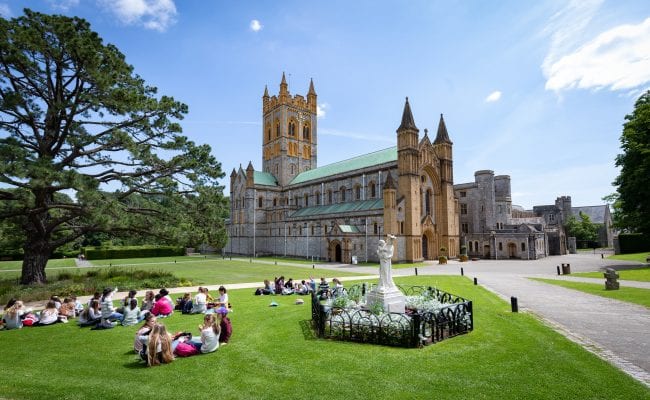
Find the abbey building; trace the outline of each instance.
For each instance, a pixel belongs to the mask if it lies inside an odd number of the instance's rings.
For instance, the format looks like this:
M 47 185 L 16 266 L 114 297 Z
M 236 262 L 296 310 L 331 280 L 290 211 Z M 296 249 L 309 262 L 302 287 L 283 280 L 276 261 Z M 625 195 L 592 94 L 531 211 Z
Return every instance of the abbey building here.
M 354 259 L 361 261 L 377 261 L 376 251 L 378 242 L 386 233 L 397 235 L 394 262 L 414 262 L 436 258 L 444 247 L 444 255 L 455 257 L 459 251 L 459 216 L 454 196 L 452 144 L 441 114 L 435 139 L 431 141 L 425 128 L 423 137 L 416 126 L 407 98 L 396 134 L 396 146 L 318 167 L 317 95 L 312 81 L 306 96 L 290 94 L 283 74 L 278 95 L 270 96 L 266 88 L 262 100 L 263 117 L 261 170 L 256 170 L 251 161 L 246 168 L 233 169 L 230 178 L 231 217 L 228 223 L 229 241 L 224 250 L 236 254 L 293 256 L 350 263 Z

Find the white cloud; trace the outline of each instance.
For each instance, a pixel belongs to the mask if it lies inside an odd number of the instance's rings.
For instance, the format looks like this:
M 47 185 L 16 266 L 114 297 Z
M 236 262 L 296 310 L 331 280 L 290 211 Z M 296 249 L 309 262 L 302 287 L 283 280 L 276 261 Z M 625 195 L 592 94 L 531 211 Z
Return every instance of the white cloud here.
M 587 89 L 595 89 L 608 88 L 612 90 L 630 90 L 646 84 L 650 81 L 650 17 L 638 25 L 621 25 L 602 33 L 573 52 L 565 55 L 552 63 L 546 68 L 545 73 L 547 78 L 546 89 L 557 91 L 574 88 Z
M 327 111 L 330 107 L 328 103 L 322 103 L 317 105 L 317 118 L 325 118 Z
M 48 0 L 48 4 L 49 2 L 53 8 L 56 9 L 66 11 L 73 7 L 77 6 L 79 4 L 79 0 Z
M 156 30 L 161 32 L 165 30 L 176 22 L 175 17 L 177 13 L 174 0 L 101 0 L 101 4 L 108 10 L 116 15 L 124 24 L 131 25 L 141 25 L 148 29 Z
M 502 92 L 501 92 L 497 90 L 488 95 L 485 99 L 485 102 L 495 102 L 499 100 L 501 98 Z
M 258 19 L 252 19 L 250 23 L 250 29 L 255 32 L 257 32 L 263 29 L 263 26 Z
M 12 14 L 11 10 L 8 5 L 4 3 L 0 3 L 0 16 L 5 17 L 3 18 L 8 18 L 12 17 L 13 14 Z

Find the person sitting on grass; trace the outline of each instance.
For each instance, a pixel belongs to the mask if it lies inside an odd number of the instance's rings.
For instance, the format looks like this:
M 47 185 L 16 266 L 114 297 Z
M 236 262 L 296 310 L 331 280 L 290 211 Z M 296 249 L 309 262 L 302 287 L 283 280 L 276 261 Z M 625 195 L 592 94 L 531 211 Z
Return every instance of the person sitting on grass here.
M 172 314 L 173 310 L 172 304 L 160 293 L 155 295 L 155 302 L 153 307 L 151 313 L 159 317 L 166 317 Z
M 124 308 L 124 317 L 122 321 L 122 326 L 130 326 L 134 325 L 142 320 L 140 308 L 138 306 L 138 302 L 136 298 L 132 298 L 129 305 Z
M 147 313 L 144 318 L 144 324 L 139 328 L 135 334 L 134 343 L 134 351 L 139 354 L 142 351 L 143 347 L 142 341 L 140 339 L 141 336 L 145 336 L 149 334 L 153 327 L 157 322 L 157 317 L 151 313 Z
M 218 317 L 218 321 L 220 328 L 219 342 L 221 346 L 222 345 L 227 344 L 232 334 L 232 326 L 231 322 L 227 316 L 229 310 L 223 307 L 219 307 L 216 312 Z
M 305 295 L 309 294 L 309 286 L 303 279 L 302 281 L 296 284 L 296 286 L 295 293 L 299 295 Z
M 205 313 L 207 310 L 207 298 L 206 291 L 203 287 L 199 287 L 198 292 L 195 297 L 192 305 L 191 314 Z
M 180 311 L 184 313 L 190 313 L 188 312 L 184 312 L 184 311 L 188 306 L 190 310 L 192 301 L 191 297 L 191 293 L 187 292 L 182 295 L 183 296 L 176 299 L 176 304 L 174 308 L 175 310 Z
M 101 300 L 101 292 L 96 291 L 93 295 L 89 300 L 87 305 L 90 306 L 90 303 L 93 301 L 91 300 L 95 300 L 99 303 Z
M 13 304 L 7 309 L 3 318 L 4 324 L 4 329 L 19 329 L 23 327 L 23 318 L 30 310 L 26 309 L 22 301 L 14 300 Z
M 150 290 L 147 290 L 145 294 L 141 308 L 142 311 L 151 311 L 153 307 L 155 300 L 154 292 Z
M 72 299 L 68 297 L 66 297 L 63 302 L 59 309 L 59 315 L 65 316 L 67 318 L 74 318 L 76 315 L 75 309 L 75 305 Z
M 143 352 L 140 353 L 143 358 L 147 362 L 147 366 L 156 366 L 162 363 L 171 363 L 174 359 L 172 348 L 172 339 L 164 324 L 156 323 L 151 330 L 150 334 L 141 336 L 140 339 L 143 345 Z
M 168 290 L 165 288 L 161 288 L 159 292 L 159 294 L 160 294 L 166 298 L 169 303 L 173 306 L 174 303 L 173 300 L 170 295 Z
M 132 299 L 136 299 L 136 304 L 137 304 L 137 298 L 136 298 L 137 292 L 136 290 L 130 290 L 127 295 L 122 301 L 122 303 L 120 307 L 117 311 L 123 313 L 124 309 L 130 306 L 131 302 Z
M 321 299 L 325 299 L 329 297 L 330 295 L 330 287 L 328 283 L 324 277 L 321 277 L 320 280 L 321 280 L 319 285 L 318 288 L 317 294 Z
M 187 343 L 194 345 L 197 351 L 204 354 L 213 352 L 217 350 L 219 346 L 220 326 L 216 319 L 215 314 L 206 314 L 202 325 L 199 325 L 200 337 L 200 341 L 193 340 Z
M 227 293 L 227 289 L 223 286 L 220 286 L 218 289 L 219 294 L 219 298 L 217 302 L 215 302 L 215 307 L 223 307 L 230 308 L 229 298 Z
M 67 322 L 67 318 L 63 316 L 60 317 L 54 301 L 50 300 L 40 314 L 40 318 L 38 324 L 40 326 L 50 325 L 59 322 Z
M 99 303 L 96 299 L 92 299 L 87 307 L 79 314 L 78 323 L 80 327 L 95 325 L 101 321 L 101 312 L 99 308 Z
M 101 314 L 101 321 L 100 325 L 104 328 L 113 328 L 113 321 L 123 321 L 123 314 L 116 312 L 113 303 L 113 295 L 117 292 L 117 288 L 114 289 L 104 288 L 100 304 Z

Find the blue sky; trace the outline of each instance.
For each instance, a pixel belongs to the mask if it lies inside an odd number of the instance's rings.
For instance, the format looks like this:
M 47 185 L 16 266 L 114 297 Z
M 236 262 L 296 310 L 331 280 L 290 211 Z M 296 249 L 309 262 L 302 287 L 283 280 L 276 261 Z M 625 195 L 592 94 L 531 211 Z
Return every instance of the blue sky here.
M 261 97 L 266 84 L 272 96 L 278 91 L 282 72 L 286 72 L 292 94 L 306 94 L 311 77 L 314 81 L 321 113 L 318 123 L 318 161 L 320 166 L 395 145 L 405 97 L 409 97 L 417 127 L 435 132 L 441 112 L 454 145 L 454 183 L 473 182 L 475 170 L 489 169 L 511 177 L 513 203 L 529 208 L 541 204 L 552 204 L 558 195 L 571 195 L 575 206 L 603 204 L 601 198 L 615 190 L 611 185 L 618 173 L 614 165 L 625 115 L 631 112 L 636 98 L 650 87 L 650 1 L 328 1 L 320 2 L 292 1 L 70 0 L 0 1 L 0 14 L 5 17 L 19 16 L 25 6 L 40 11 L 85 17 L 105 41 L 116 45 L 147 83 L 189 105 L 190 112 L 182 123 L 186 135 L 196 142 L 210 144 L 226 175 L 223 181 L 227 191 L 229 173 L 250 161 L 261 170 Z

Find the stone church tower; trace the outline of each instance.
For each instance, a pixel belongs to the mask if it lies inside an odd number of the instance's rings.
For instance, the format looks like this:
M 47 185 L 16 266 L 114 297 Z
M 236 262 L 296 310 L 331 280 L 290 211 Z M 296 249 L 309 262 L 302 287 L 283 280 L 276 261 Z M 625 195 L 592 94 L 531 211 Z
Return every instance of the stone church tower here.
M 279 95 L 270 97 L 266 86 L 263 97 L 263 171 L 273 175 L 281 187 L 285 186 L 299 173 L 316 168 L 317 164 L 317 98 L 312 79 L 306 99 L 301 95 L 290 96 L 288 85 L 283 72 L 280 88 Z

